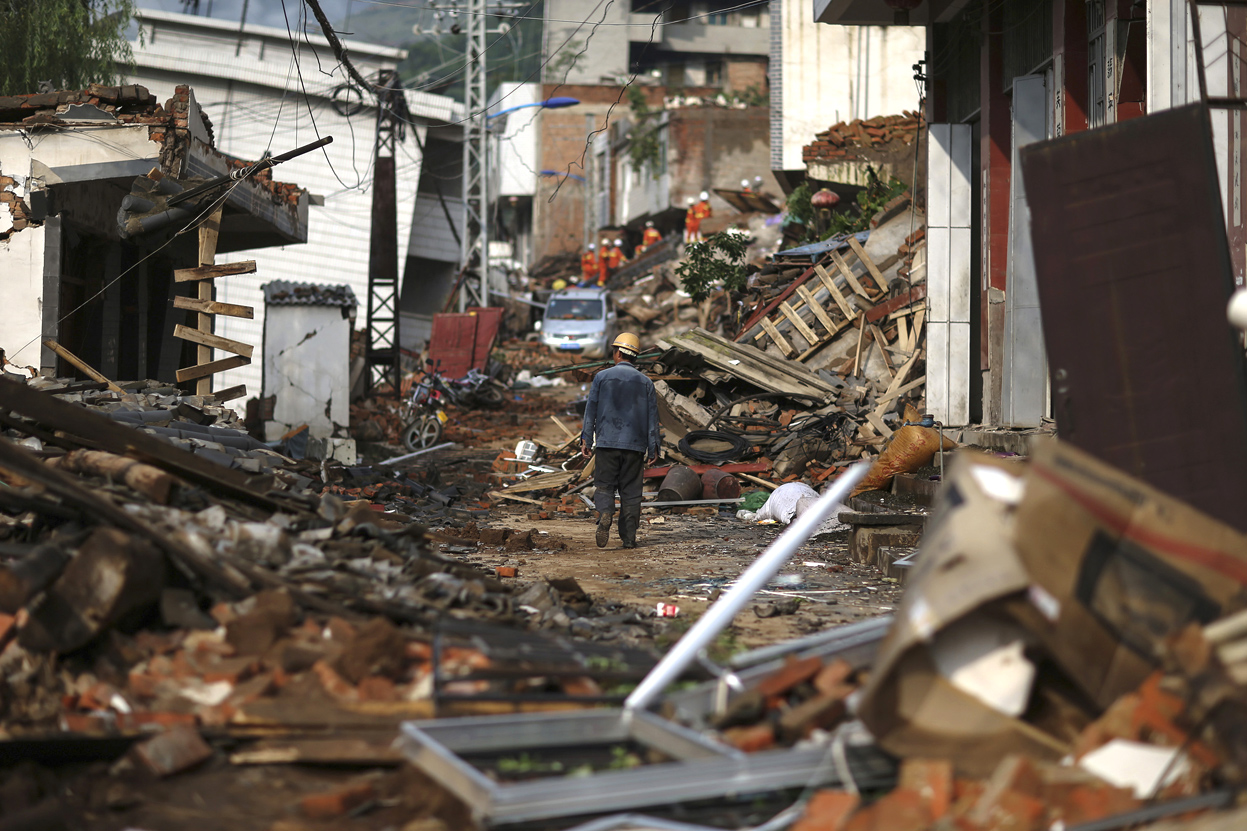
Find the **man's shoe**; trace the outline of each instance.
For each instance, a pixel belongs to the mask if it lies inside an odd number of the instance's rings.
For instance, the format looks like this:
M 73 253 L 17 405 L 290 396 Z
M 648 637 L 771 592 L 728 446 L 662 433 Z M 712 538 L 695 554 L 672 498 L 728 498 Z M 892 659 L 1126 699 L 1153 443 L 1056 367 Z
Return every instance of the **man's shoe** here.
M 604 514 L 599 517 L 596 533 L 595 541 L 599 548 L 604 548 L 608 545 L 613 515 L 609 514 Z

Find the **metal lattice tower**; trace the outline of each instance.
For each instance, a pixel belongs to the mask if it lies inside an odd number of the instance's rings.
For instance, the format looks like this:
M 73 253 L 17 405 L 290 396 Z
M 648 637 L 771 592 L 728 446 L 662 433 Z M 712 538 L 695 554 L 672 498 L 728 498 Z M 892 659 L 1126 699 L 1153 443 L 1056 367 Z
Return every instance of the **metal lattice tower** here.
M 465 107 L 463 171 L 465 216 L 462 253 L 463 289 L 459 294 L 458 307 L 461 312 L 470 304 L 485 306 L 489 304 L 488 268 L 489 234 L 487 215 L 489 209 L 487 153 L 488 131 L 485 111 L 487 104 L 487 0 L 465 0 L 467 44 L 466 48 Z
M 395 156 L 397 144 L 405 138 L 405 127 L 410 119 L 398 72 L 386 70 L 379 80 L 377 123 L 374 149 L 375 161 L 372 199 L 366 332 L 366 384 L 369 391 L 383 384 L 392 384 L 393 394 L 399 395 L 401 387 L 400 332 L 400 315 L 399 304 L 401 287 L 398 249 Z

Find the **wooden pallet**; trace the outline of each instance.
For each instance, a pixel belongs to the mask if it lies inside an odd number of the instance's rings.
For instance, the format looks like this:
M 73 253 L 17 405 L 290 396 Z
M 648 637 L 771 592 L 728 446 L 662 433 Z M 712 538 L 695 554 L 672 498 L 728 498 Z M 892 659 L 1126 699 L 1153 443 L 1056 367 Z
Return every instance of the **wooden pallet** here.
M 846 289 L 842 289 L 828 269 L 821 264 L 815 266 L 815 276 L 829 295 L 826 305 L 817 302 L 814 292 L 805 285 L 797 286 L 795 295 L 780 303 L 773 313 L 759 321 L 762 330 L 753 337 L 759 348 L 765 348 L 767 340 L 775 344 L 785 357 L 804 361 L 858 319 L 859 311 L 851 301 L 851 296 L 858 296 L 867 307 L 872 307 L 886 295 L 886 283 L 879 269 L 855 238 L 849 237 L 850 255 L 862 263 L 865 273 L 860 276 L 854 273 L 849 261 L 837 251 L 830 252 L 831 263 L 844 281 Z M 796 332 L 810 344 L 809 348 L 800 353 L 779 329 L 782 323 Z
M 254 310 L 250 307 L 214 301 L 214 279 L 232 275 L 256 272 L 256 263 L 252 261 L 214 265 L 223 207 L 218 207 L 199 229 L 199 264 L 197 268 L 174 270 L 175 282 L 196 282 L 197 297 L 175 297 L 173 308 L 195 312 L 196 326 L 176 325 L 173 336 L 197 344 L 197 361 L 195 365 L 176 370 L 176 378 L 179 383 L 196 379 L 196 395 L 212 394 L 212 375 L 250 364 L 254 346 L 213 334 L 213 317 L 218 314 L 253 320 Z M 221 400 L 228 400 L 246 395 L 245 384 L 222 391 Z M 213 349 L 232 353 L 231 357 L 213 360 Z

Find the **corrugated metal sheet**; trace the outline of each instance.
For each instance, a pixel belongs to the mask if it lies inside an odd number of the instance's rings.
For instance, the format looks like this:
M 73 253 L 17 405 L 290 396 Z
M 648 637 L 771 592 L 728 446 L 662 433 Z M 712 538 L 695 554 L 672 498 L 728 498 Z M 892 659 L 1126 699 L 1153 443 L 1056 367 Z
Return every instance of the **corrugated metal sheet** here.
M 442 313 L 434 315 L 428 356 L 437 366 L 438 370 L 447 378 L 458 378 L 464 376 L 473 365 L 474 354 L 476 346 L 477 316 L 465 313 Z
M 1199 105 L 1192 105 L 1026 147 L 1020 155 L 1032 212 L 1032 231 L 1045 337 L 1052 369 L 1053 406 L 1060 436 L 1115 466 L 1244 531 L 1247 526 L 1247 370 L 1239 337 L 1226 320 L 1226 306 L 1234 287 L 1208 112 Z

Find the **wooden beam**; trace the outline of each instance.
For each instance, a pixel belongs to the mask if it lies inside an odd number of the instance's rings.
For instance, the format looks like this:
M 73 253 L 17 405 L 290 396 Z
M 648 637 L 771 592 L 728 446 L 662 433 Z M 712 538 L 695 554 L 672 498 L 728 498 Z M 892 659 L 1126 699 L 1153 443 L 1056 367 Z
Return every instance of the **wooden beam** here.
M 784 316 L 789 320 L 795 330 L 811 345 L 817 342 L 818 338 L 810 327 L 805 322 L 792 306 L 786 302 L 781 302 L 779 307 Z
M 43 344 L 69 363 L 81 371 L 93 380 L 107 385 L 110 390 L 118 392 L 124 392 L 124 390 L 60 344 L 54 339 L 44 339 Z
M 760 322 L 765 332 L 781 350 L 785 357 L 792 357 L 796 351 L 794 347 L 787 341 L 770 320 L 763 318 Z
M 885 347 L 887 346 L 887 339 L 877 325 L 870 323 L 870 329 L 881 354 L 890 377 L 894 376 L 895 368 Z
M 254 319 L 254 311 L 252 307 L 195 298 L 176 296 L 174 300 L 174 308 L 199 312 L 207 314 L 217 314 L 247 319 Z
M 836 331 L 836 325 L 825 309 L 815 301 L 813 294 L 804 286 L 797 288 L 797 292 L 805 301 L 807 305 L 829 333 Z
M 888 284 L 879 269 L 867 254 L 860 242 L 855 237 L 851 236 L 847 239 L 850 246 L 864 265 L 871 276 L 874 280 L 878 288 L 879 293 L 885 292 Z
M 177 370 L 176 379 L 178 383 L 197 379 L 220 372 L 251 364 L 250 358 L 241 356 L 233 356 L 211 362 Z
M 885 437 L 890 437 L 893 433 L 892 429 L 888 427 L 883 420 L 881 415 L 875 412 L 867 413 L 866 419 L 874 430 L 881 435 Z
M 920 300 L 925 299 L 928 291 L 925 283 L 911 289 L 907 292 L 899 296 L 878 304 L 867 312 L 867 322 L 874 322 Z
M 214 279 L 215 278 L 256 272 L 256 261 L 244 261 L 233 263 L 227 263 L 215 265 L 205 265 L 197 268 L 185 269 L 174 270 L 175 282 L 188 282 Z
M 853 273 L 851 268 L 840 254 L 835 251 L 830 252 L 833 261 L 853 292 L 869 302 L 870 299 L 869 295 Z
M 849 305 L 846 298 L 835 283 L 833 278 L 822 265 L 818 265 L 815 270 L 818 277 L 826 288 L 846 319 L 851 320 L 855 318 L 856 314 Z
M 214 399 L 216 403 L 220 404 L 246 395 L 247 391 L 246 385 L 242 384 L 219 391 L 213 394 Z
M 864 313 L 858 325 L 859 333 L 859 337 L 857 342 L 852 375 L 856 376 L 859 371 L 862 347 L 864 340 L 867 335 L 867 328 L 864 322 Z
M 214 264 L 223 210 L 222 202 L 199 227 L 198 236 L 199 244 L 198 263 L 201 268 Z M 199 344 L 197 348 L 197 363 L 201 365 L 212 361 L 211 345 L 200 339 L 187 338 L 183 335 L 179 335 L 175 328 L 175 337 L 191 340 Z M 197 322 L 196 328 L 202 339 L 213 335 L 213 319 L 211 314 L 200 311 L 196 314 Z M 204 279 L 197 282 L 197 297 L 200 301 L 209 302 L 214 299 L 214 284 L 212 279 Z M 209 374 L 198 378 L 196 385 L 196 394 L 202 396 L 212 393 L 212 380 Z
M 207 348 L 220 349 L 251 359 L 254 347 L 248 344 L 208 333 L 179 324 L 174 329 L 174 337 L 193 342 Z

